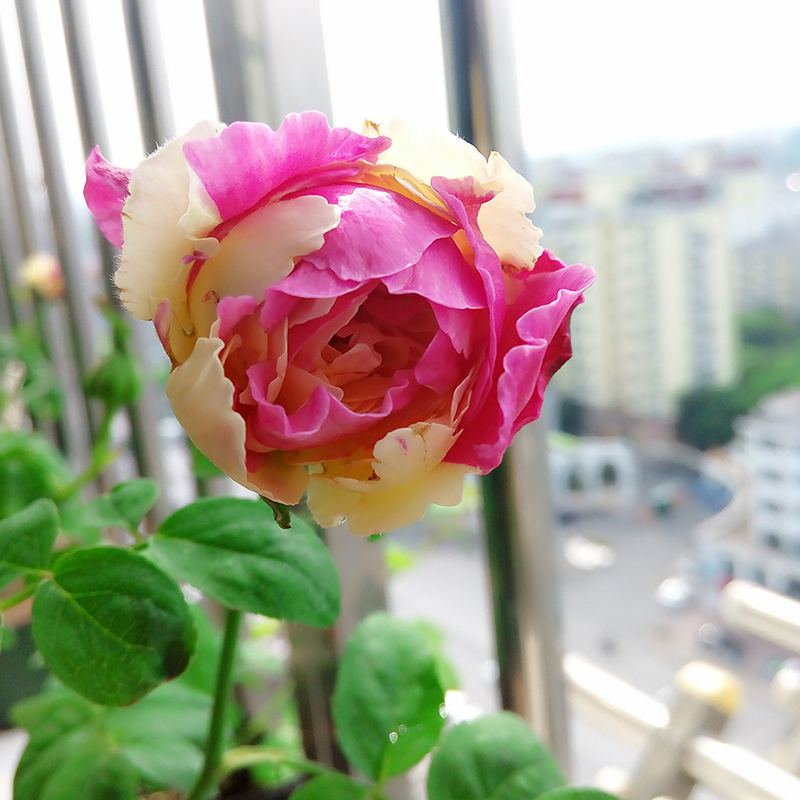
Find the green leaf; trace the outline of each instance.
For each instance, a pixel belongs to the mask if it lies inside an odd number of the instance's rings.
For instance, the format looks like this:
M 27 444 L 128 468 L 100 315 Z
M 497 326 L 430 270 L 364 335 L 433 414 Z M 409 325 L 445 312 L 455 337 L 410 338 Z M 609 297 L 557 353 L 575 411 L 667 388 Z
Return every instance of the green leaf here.
M 0 522 L 0 571 L 15 573 L 43 571 L 49 566 L 53 547 L 58 530 L 59 521 L 58 512 L 54 503 L 47 499 L 41 499 Z
M 509 712 L 501 712 L 459 724 L 444 737 L 432 758 L 427 783 L 429 800 L 528 800 L 554 788 L 564 786 L 566 782 L 555 760 L 525 722 Z
M 110 325 L 112 337 L 112 346 L 111 350 L 85 380 L 84 389 L 86 396 L 99 398 L 105 405 L 107 413 L 136 401 L 142 392 L 143 382 L 138 360 L 131 350 L 130 343 L 131 332 L 127 320 L 108 307 L 101 308 Z
M 154 504 L 158 495 L 158 485 L 150 479 L 138 478 L 115 486 L 110 493 L 95 497 L 89 504 L 77 503 L 68 503 L 62 510 L 62 524 L 66 531 L 85 541 L 95 538 L 91 535 L 103 528 L 121 528 L 137 531 L 141 520 Z
M 329 773 L 314 778 L 294 791 L 289 800 L 362 800 L 366 797 L 370 787 L 358 783 L 348 776 L 340 773 Z
M 442 631 L 432 624 L 426 621 L 416 620 L 415 624 L 425 639 L 436 660 L 440 683 L 445 691 L 458 688 L 460 684 L 456 671 L 453 665 L 444 653 L 444 635 Z
M 80 798 L 84 800 L 135 800 L 138 796 L 138 777 L 134 768 L 124 756 L 112 748 L 99 735 L 89 736 L 68 751 L 64 759 L 49 776 L 38 800 L 65 800 L 65 798 Z
M 14 724 L 29 731 L 30 739 L 17 768 L 14 781 L 14 796 L 16 800 L 39 800 L 47 783 L 58 766 L 66 759 L 73 748 L 86 738 L 86 730 L 94 721 L 95 711 L 87 700 L 63 688 L 58 688 L 17 703 L 12 707 L 11 716 Z
M 153 506 L 157 499 L 159 490 L 156 482 L 147 478 L 137 478 L 115 486 L 111 491 L 109 497 L 114 507 L 125 522 L 127 527 L 133 530 L 137 530 L 141 521 L 145 515 Z
M 157 534 L 150 539 L 149 554 L 165 569 L 228 607 L 316 626 L 328 626 L 334 623 L 339 614 L 340 588 L 336 567 L 325 545 L 313 529 L 296 517 L 290 530 L 283 530 L 274 521 L 268 508 L 261 502 L 235 498 L 216 497 L 203 499 L 181 509 L 165 520 Z
M 221 470 L 202 453 L 191 440 L 187 440 L 191 457 L 192 471 L 195 477 L 201 480 L 210 480 L 224 476 L 225 473 Z
M 601 790 L 593 788 L 573 787 L 561 787 L 546 792 L 540 795 L 536 800 L 620 800 L 615 796 L 607 793 Z
M 148 783 L 159 788 L 170 787 L 185 791 L 191 787 L 202 765 L 202 748 L 206 736 L 212 701 L 209 696 L 176 681 L 159 687 L 136 704 L 122 708 L 106 709 L 103 717 L 105 728 L 122 749 L 124 754 Z
M 40 434 L 15 431 L 0 431 L 0 520 L 5 518 L 24 508 L 34 501 L 43 498 L 56 498 L 70 480 L 69 469 L 62 455 Z
M 93 702 L 109 705 L 124 705 L 132 703 L 163 682 L 177 676 L 185 669 L 193 650 L 195 634 L 189 610 L 178 585 L 146 558 L 122 549 L 104 547 L 71 551 L 57 560 L 53 568 L 53 579 L 40 584 L 34 599 L 32 628 L 35 642 L 46 664 L 58 679 Z
M 440 711 L 444 700 L 444 692 L 439 680 L 437 662 L 424 637 L 414 623 L 379 613 L 370 616 L 357 627 L 347 643 L 340 663 L 332 709 L 339 742 L 345 755 L 364 774 L 375 781 L 402 773 L 423 758 L 436 742 L 445 721 Z
M 216 676 L 222 640 L 221 631 L 217 628 L 198 602 L 189 606 L 197 634 L 194 653 L 187 668 L 180 677 L 180 683 L 210 696 L 214 695 L 216 684 Z
M 100 740 L 109 752 L 119 753 L 134 769 L 138 782 L 153 789 L 175 788 L 184 792 L 190 788 L 201 768 L 202 752 L 213 698 L 182 684 L 182 679 L 158 688 L 134 705 L 121 708 L 106 708 L 94 705 L 71 690 L 59 685 L 13 706 L 12 717 L 15 724 L 28 730 L 31 737 L 17 772 L 18 798 L 40 798 L 52 774 L 74 749 L 90 739 Z M 233 738 L 233 724 L 228 720 L 224 737 L 227 743 Z M 102 766 L 103 759 L 98 756 L 94 761 Z M 83 798 L 83 794 L 79 792 L 73 796 Z

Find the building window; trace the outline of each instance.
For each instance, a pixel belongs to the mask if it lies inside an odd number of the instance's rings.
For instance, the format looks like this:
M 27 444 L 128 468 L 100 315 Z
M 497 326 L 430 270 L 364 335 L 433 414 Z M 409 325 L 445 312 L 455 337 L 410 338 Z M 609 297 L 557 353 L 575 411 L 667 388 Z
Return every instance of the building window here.
M 601 474 L 601 479 L 604 486 L 615 486 L 618 482 L 618 475 L 616 467 L 612 463 L 607 463 L 602 467 Z
M 772 549 L 777 550 L 781 549 L 781 537 L 774 533 L 770 533 L 765 535 L 764 540 L 765 545 Z

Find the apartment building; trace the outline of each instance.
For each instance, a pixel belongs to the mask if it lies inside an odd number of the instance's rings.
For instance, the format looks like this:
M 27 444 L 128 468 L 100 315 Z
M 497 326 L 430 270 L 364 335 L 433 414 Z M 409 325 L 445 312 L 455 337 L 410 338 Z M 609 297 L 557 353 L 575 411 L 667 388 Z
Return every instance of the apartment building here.
M 732 157 L 709 145 L 697 147 L 678 158 L 659 151 L 643 151 L 605 158 L 580 168 L 557 164 L 541 165 L 535 177 L 538 203 L 537 220 L 545 232 L 542 243 L 564 260 L 590 264 L 598 270 L 598 280 L 572 322 L 575 357 L 560 377 L 560 389 L 592 408 L 638 420 L 667 420 L 674 415 L 680 394 L 699 385 L 727 385 L 735 380 L 737 368 L 737 320 L 740 312 L 756 303 L 770 304 L 768 292 L 754 293 L 755 275 L 765 260 L 757 244 L 777 217 L 769 201 L 773 176 L 754 155 Z M 799 296 L 790 283 L 800 272 L 791 273 L 787 245 L 774 244 L 776 269 L 787 275 L 777 294 Z M 758 284 L 774 285 L 763 276 Z

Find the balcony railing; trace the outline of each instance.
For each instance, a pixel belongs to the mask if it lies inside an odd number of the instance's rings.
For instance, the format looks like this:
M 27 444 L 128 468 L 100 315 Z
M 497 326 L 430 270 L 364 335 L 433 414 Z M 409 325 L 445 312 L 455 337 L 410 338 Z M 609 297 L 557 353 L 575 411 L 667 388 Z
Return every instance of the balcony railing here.
M 93 421 L 79 389 L 96 332 L 85 306 L 90 293 L 86 277 L 95 263 L 103 263 L 102 289 L 113 299 L 114 254 L 101 239 L 90 245 L 76 239 L 72 198 L 65 188 L 65 168 L 60 151 L 61 105 L 52 102 L 38 10 L 55 11 L 55 1 L 18 0 L 0 4 L 0 26 L 18 33 L 20 64 L 0 46 L 0 279 L 0 329 L 25 318 L 38 324 L 44 341 L 61 353 L 74 354 L 74 365 L 64 374 L 63 387 L 70 399 L 71 417 L 60 436 L 73 460 L 85 459 L 76 430 L 91 436 Z M 729 800 L 800 800 L 800 684 L 785 667 L 773 680 L 774 691 L 794 715 L 793 727 L 769 761 L 718 738 L 735 709 L 738 690 L 733 676 L 707 665 L 690 664 L 676 676 L 677 700 L 669 707 L 571 653 L 562 662 L 567 699 L 571 708 L 643 752 L 638 767 L 615 787 L 628 800 L 652 800 L 657 796 L 681 800 L 699 783 Z M 552 570 L 548 570 L 548 509 L 540 432 L 533 432 L 511 454 L 509 475 L 493 488 L 517 509 L 516 519 L 505 520 L 511 532 L 493 555 L 501 679 L 508 687 L 506 703 L 523 713 L 557 752 L 564 750 L 565 730 L 559 656 L 554 629 Z M 219 107 L 222 118 L 251 116 L 275 123 L 293 105 L 325 109 L 326 79 L 319 3 L 309 1 L 198 0 L 191 5 L 205 16 Z M 485 148 L 490 141 L 517 163 L 523 161 L 509 100 L 508 50 L 504 64 L 494 61 L 508 18 L 501 0 L 441 0 L 445 53 L 453 112 L 461 134 L 469 134 Z M 126 33 L 118 45 L 130 51 L 132 89 L 138 105 L 138 125 L 148 150 L 173 133 L 153 0 L 119 0 Z M 85 150 L 106 139 L 91 53 L 85 0 L 59 0 L 66 56 L 75 96 L 75 122 Z M 732 625 L 800 653 L 800 604 L 741 581 L 732 581 L 723 594 L 722 612 Z M 46 246 L 56 251 L 67 275 L 67 313 L 57 320 L 15 298 L 13 272 L 24 257 Z M 281 30 L 250 27 L 244 42 L 241 19 L 263 21 L 261 11 L 268 6 L 279 26 L 283 15 L 302 6 L 304 35 L 317 38 L 294 49 L 303 53 L 303 72 L 317 77 L 303 90 L 295 63 L 283 65 L 270 58 L 269 45 L 281 42 Z M 152 397 L 126 410 L 137 471 L 161 479 L 164 469 Z M 357 572 L 356 541 L 346 543 L 338 561 Z M 371 567 L 349 583 L 353 598 L 376 573 Z M 246 78 L 259 64 L 272 66 L 256 86 Z M 43 215 L 40 182 L 46 191 L 49 213 Z M 518 613 L 504 615 L 502 603 L 515 605 Z M 12 82 L 27 74 L 27 90 Z M 350 617 L 341 624 L 345 629 L 356 621 Z M 369 596 L 380 596 L 379 586 Z
M 571 653 L 564 660 L 568 702 L 573 711 L 643 751 L 637 767 L 630 775 L 613 774 L 617 781 L 604 787 L 619 794 L 627 800 L 651 800 L 662 797 L 677 800 L 687 797 L 696 784 L 702 786 L 729 800 L 797 800 L 800 796 L 800 685 L 800 669 L 790 664 L 777 672 L 771 685 L 773 697 L 794 716 L 789 732 L 776 747 L 770 761 L 717 738 L 737 708 L 740 690 L 735 676 L 715 666 L 701 662 L 690 663 L 675 676 L 676 699 L 670 707 Z M 800 654 L 800 603 L 744 580 L 734 580 L 725 587 L 720 597 L 720 610 L 728 625 Z

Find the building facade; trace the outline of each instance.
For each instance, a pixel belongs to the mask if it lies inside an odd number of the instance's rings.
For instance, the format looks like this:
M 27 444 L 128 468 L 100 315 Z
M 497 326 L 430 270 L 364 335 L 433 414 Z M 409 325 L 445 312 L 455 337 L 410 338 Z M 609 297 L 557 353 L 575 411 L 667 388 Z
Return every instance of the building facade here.
M 791 247 L 800 236 L 800 195 L 787 190 L 785 165 L 772 166 L 754 154 L 732 156 L 717 145 L 704 145 L 677 156 L 660 151 L 642 151 L 600 159 L 579 168 L 556 162 L 538 166 L 534 175 L 539 205 L 535 219 L 545 232 L 541 243 L 565 261 L 590 264 L 597 269 L 598 279 L 573 317 L 574 358 L 558 378 L 562 391 L 593 408 L 640 420 L 668 420 L 674 416 L 680 395 L 695 387 L 731 385 L 737 378 L 738 320 L 741 313 L 756 307 L 797 308 L 800 313 L 800 250 Z M 780 236 L 773 235 L 779 223 Z

